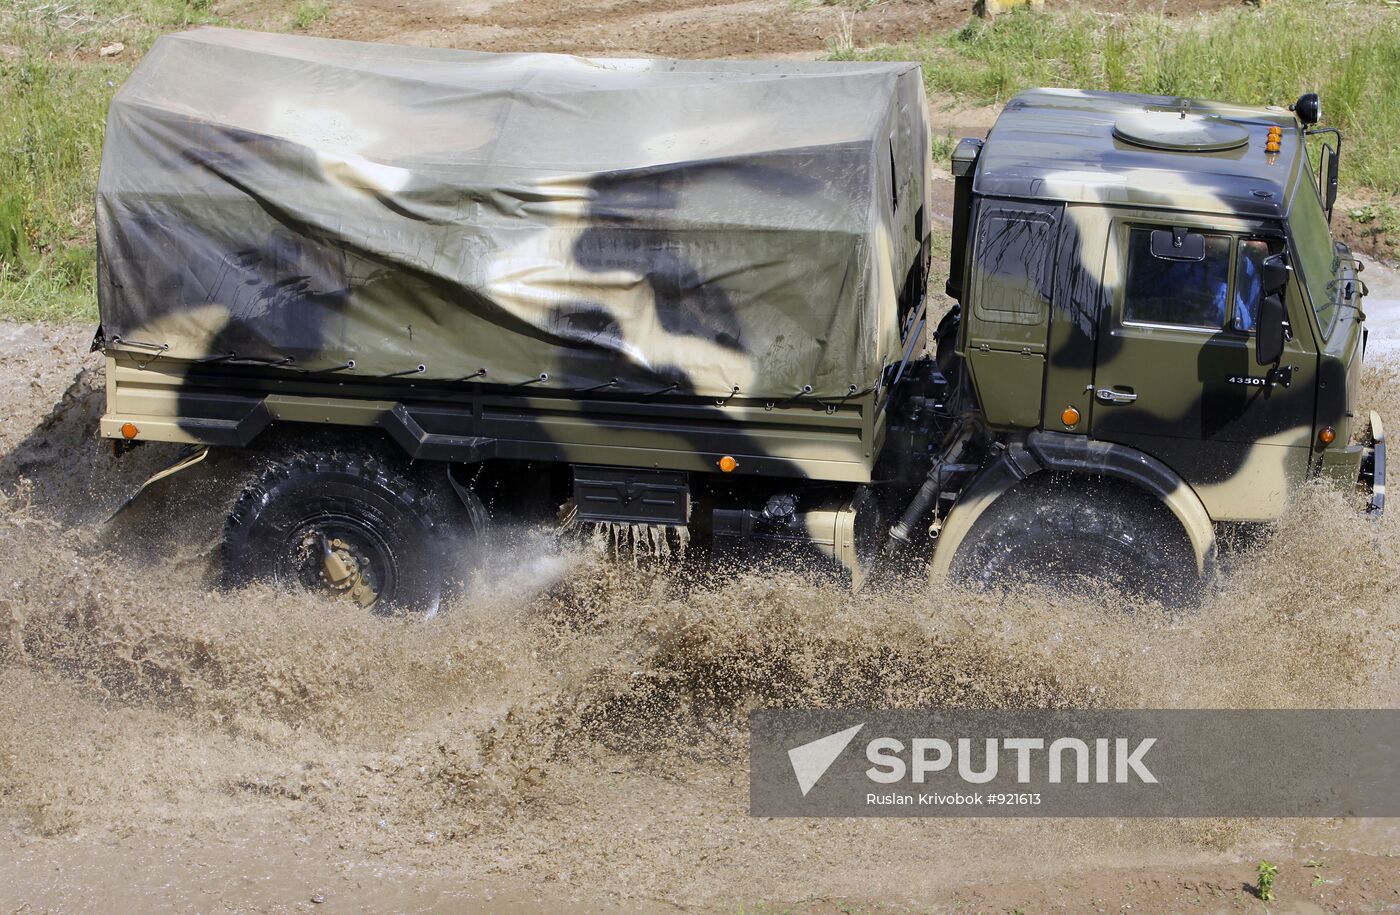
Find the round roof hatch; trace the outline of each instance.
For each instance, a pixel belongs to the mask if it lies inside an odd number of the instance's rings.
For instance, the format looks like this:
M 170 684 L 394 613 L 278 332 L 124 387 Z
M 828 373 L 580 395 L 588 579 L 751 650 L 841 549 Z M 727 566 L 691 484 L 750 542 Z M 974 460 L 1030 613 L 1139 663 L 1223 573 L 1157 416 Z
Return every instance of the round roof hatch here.
M 1115 123 L 1113 132 L 1120 139 L 1138 146 L 1154 149 L 1189 152 L 1212 152 L 1232 149 L 1245 145 L 1249 137 L 1249 131 L 1240 124 L 1219 119 L 1168 111 L 1141 111 L 1122 116 Z

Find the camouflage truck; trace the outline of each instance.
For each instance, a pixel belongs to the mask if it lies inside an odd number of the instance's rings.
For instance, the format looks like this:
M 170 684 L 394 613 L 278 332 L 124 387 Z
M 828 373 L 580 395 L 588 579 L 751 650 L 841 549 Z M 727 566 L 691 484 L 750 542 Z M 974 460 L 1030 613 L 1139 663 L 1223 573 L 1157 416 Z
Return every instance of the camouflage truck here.
M 250 449 L 254 471 L 229 513 L 222 560 L 231 585 L 259 578 L 338 593 L 370 607 L 431 610 L 496 540 L 502 520 L 558 512 L 661 545 L 685 538 L 711 550 L 820 559 L 861 583 L 878 563 L 991 586 L 1028 578 L 1065 585 L 1090 577 L 1168 601 L 1190 600 L 1215 571 L 1217 525 L 1275 519 L 1302 481 L 1319 472 L 1373 487 L 1372 508 L 1383 505 L 1384 437 L 1379 419 L 1354 416 L 1365 335 L 1358 264 L 1329 234 L 1341 135 L 1323 143 L 1316 170 L 1306 150 L 1321 111 L 1311 94 L 1289 110 L 1105 93 L 1037 89 L 1014 97 L 984 140 L 963 139 L 953 157 L 949 308 L 927 294 L 934 237 L 927 110 L 919 67 L 904 63 L 612 60 L 423 49 L 202 29 L 160 39 L 112 101 L 98 191 L 101 323 L 94 344 L 106 354 L 107 406 L 100 431 L 121 449 L 152 440 L 189 446 L 162 477 L 202 460 L 209 448 Z

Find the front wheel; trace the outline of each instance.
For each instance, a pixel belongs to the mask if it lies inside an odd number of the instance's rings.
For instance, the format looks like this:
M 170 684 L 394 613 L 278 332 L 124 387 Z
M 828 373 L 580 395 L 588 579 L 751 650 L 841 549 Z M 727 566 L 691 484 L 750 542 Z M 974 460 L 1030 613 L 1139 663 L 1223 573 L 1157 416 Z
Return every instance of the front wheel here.
M 956 553 L 951 570 L 953 580 L 993 589 L 1033 584 L 1070 595 L 1100 585 L 1172 607 L 1189 607 L 1199 600 L 1203 586 L 1186 532 L 1165 505 L 1129 485 L 1070 476 L 1056 476 L 1041 480 L 1033 478 L 1003 495 L 980 517 Z
M 376 457 L 360 454 L 298 454 L 270 459 L 256 479 L 243 491 L 227 521 L 223 549 L 224 580 L 233 587 L 264 579 L 282 587 L 310 590 L 336 596 L 381 614 L 400 612 L 434 614 L 443 599 L 455 558 L 464 554 L 470 529 L 451 524 L 449 497 L 406 471 Z

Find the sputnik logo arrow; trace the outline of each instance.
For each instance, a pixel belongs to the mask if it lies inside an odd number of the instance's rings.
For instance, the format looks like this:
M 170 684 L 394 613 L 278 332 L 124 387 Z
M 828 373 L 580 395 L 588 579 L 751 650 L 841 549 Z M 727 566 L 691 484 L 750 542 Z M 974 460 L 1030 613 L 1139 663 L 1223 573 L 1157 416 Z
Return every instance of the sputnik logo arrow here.
M 863 723 L 788 750 L 788 755 L 803 797 L 807 795 L 860 730 L 864 727 Z

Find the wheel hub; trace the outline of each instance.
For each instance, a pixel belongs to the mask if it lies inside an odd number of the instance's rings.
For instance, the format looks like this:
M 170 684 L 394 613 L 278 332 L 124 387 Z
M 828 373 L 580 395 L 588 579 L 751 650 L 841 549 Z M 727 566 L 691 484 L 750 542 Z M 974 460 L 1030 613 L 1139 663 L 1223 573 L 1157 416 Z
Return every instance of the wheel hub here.
M 328 537 L 324 534 L 319 534 L 319 543 L 321 558 L 320 579 L 333 591 L 347 596 L 363 607 L 369 607 L 378 597 L 378 592 L 374 584 L 371 565 L 367 558 L 344 539 Z

